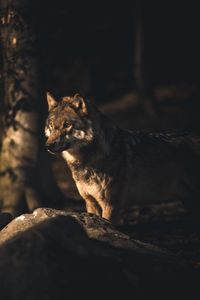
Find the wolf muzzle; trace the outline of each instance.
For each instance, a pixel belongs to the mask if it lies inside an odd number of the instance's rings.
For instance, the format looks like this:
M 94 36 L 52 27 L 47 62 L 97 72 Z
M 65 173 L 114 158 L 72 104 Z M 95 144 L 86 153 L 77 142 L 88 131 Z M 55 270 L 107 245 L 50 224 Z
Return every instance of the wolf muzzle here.
M 68 149 L 70 146 L 70 144 L 64 140 L 63 141 L 60 137 L 59 139 L 53 142 L 48 142 L 47 140 L 46 145 L 46 147 L 47 151 L 53 154 L 56 154 Z
M 46 143 L 46 145 L 45 145 L 48 152 L 52 153 L 53 154 L 58 151 L 55 150 L 57 150 L 56 143 Z

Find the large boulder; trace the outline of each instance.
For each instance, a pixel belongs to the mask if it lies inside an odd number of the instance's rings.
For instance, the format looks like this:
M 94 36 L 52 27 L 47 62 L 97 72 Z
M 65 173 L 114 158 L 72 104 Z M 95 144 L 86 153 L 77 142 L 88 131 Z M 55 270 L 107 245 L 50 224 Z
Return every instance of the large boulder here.
M 190 266 L 173 255 L 154 246 L 133 239 L 117 230 L 107 221 L 94 215 L 83 213 L 69 213 L 52 209 L 39 208 L 31 214 L 22 215 L 13 220 L 0 231 L 0 298 L 7 300 L 22 299 L 26 300 L 77 299 L 116 299 L 122 298 L 127 299 L 144 299 L 154 297 L 154 299 L 164 299 L 183 296 L 192 288 L 196 288 L 195 279 L 192 285 L 188 284 L 188 279 L 194 275 Z

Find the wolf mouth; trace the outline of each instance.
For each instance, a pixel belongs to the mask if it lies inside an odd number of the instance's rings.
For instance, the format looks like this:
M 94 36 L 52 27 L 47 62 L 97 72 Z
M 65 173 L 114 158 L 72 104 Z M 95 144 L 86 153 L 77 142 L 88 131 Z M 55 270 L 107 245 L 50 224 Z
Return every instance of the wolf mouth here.
M 50 153 L 55 155 L 62 152 L 63 151 L 69 149 L 70 145 L 69 143 L 64 143 L 66 144 L 60 145 L 55 143 L 53 144 L 46 144 L 47 151 Z
M 59 153 L 60 152 L 54 152 L 48 149 L 46 150 L 51 154 L 55 155 Z

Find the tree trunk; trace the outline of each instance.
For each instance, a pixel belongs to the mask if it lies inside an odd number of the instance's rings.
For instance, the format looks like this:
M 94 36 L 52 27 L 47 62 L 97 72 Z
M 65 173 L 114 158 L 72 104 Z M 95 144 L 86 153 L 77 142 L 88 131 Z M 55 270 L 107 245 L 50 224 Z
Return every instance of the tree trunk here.
M 2 143 L 0 168 L 1 172 L 1 202 L 2 210 L 17 214 L 25 209 L 27 203 L 25 200 L 31 199 L 31 205 L 33 208 L 38 206 L 38 196 L 32 182 L 32 178 L 34 173 L 37 160 L 39 140 L 38 139 L 38 115 L 37 111 L 38 99 L 38 89 L 36 60 L 34 50 L 35 37 L 27 21 L 28 13 L 28 1 L 23 1 L 1 0 L 1 7 L 3 14 L 1 20 L 1 35 L 3 51 L 4 77 L 4 98 L 6 110 L 5 123 L 5 130 Z
M 4 120 L 4 132 L 0 157 L 0 200 L 1 210 L 16 215 L 26 211 L 31 211 L 38 207 L 43 205 L 55 207 L 59 207 L 59 200 L 63 199 L 64 197 L 55 184 L 48 162 L 44 164 L 48 158 L 44 152 L 39 151 L 41 142 L 39 133 L 44 131 L 40 127 L 39 105 L 40 95 L 39 90 L 35 40 L 34 30 L 31 26 L 29 11 L 30 2 L 27 0 L 1 0 L 1 34 L 4 70 L 4 101 L 6 114 Z M 45 175 L 41 169 L 41 161 L 43 164 Z M 45 180 L 46 184 L 42 183 L 41 179 Z M 53 204 L 49 199 L 53 199 Z M 39 157 L 43 159 L 38 161 Z

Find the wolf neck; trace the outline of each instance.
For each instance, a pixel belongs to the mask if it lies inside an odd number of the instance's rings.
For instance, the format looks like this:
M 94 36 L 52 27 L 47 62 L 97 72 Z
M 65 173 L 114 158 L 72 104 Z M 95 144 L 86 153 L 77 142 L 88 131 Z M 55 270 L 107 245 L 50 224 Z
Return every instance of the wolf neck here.
M 89 167 L 96 163 L 102 161 L 109 156 L 111 151 L 110 150 L 111 141 L 115 135 L 116 129 L 116 127 L 112 125 L 109 119 L 103 115 L 101 115 L 100 118 L 99 126 L 95 130 L 95 136 L 93 141 L 89 144 L 80 148 L 77 152 L 69 151 L 63 151 L 62 155 L 63 157 L 67 162 L 70 168 L 72 168 L 75 166 L 85 167 Z

